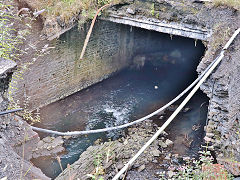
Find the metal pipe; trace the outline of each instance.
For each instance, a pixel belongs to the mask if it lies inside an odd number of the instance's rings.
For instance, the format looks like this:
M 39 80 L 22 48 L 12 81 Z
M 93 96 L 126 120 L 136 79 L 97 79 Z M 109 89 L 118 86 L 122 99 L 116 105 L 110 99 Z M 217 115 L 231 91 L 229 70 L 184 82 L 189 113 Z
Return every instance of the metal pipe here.
M 160 128 L 145 145 L 138 151 L 136 155 L 132 157 L 128 163 L 114 176 L 113 180 L 117 180 L 133 163 L 146 149 L 164 130 L 172 121 L 178 114 L 187 103 L 192 97 L 203 83 L 209 76 L 212 72 L 217 66 L 220 63 L 224 56 L 225 51 L 230 45 L 239 33 L 240 32 L 240 28 L 237 30 L 236 30 L 232 37 L 230 39 L 224 47 L 220 54 L 220 55 L 217 59 L 217 60 L 213 65 L 198 83 L 184 100 L 179 106 L 168 119 Z

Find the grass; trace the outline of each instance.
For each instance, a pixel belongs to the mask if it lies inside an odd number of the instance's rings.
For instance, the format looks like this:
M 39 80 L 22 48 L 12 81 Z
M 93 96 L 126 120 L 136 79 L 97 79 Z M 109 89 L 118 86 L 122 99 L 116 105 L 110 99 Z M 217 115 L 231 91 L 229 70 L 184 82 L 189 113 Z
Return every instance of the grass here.
M 193 162 L 191 159 L 187 160 L 186 161 L 185 165 L 181 166 L 178 170 L 180 170 L 174 176 L 174 178 L 179 179 L 184 179 L 203 180 L 228 180 L 232 180 L 233 178 L 233 176 L 229 173 L 226 170 L 223 165 L 213 163 L 213 159 L 209 150 L 208 149 L 208 143 L 207 146 L 203 146 L 204 150 L 199 152 L 200 154 L 199 160 L 195 160 Z
M 10 3 L 8 0 L 3 3 L 0 2 L 0 59 L 5 59 L 15 61 L 18 63 L 18 69 L 14 71 L 11 80 L 8 85 L 8 99 L 9 103 L 8 105 L 8 109 L 13 109 L 20 108 L 20 104 L 18 100 L 14 98 L 13 94 L 15 94 L 18 89 L 17 84 L 19 80 L 23 80 L 23 74 L 28 70 L 30 65 L 40 57 L 43 56 L 49 52 L 48 50 L 53 47 L 48 47 L 40 49 L 36 49 L 34 53 L 34 58 L 29 62 L 24 63 L 20 61 L 22 56 L 27 53 L 26 49 L 33 48 L 29 43 L 25 50 L 20 49 L 19 45 L 22 44 L 26 41 L 26 37 L 31 33 L 31 23 L 36 20 L 31 17 L 25 17 L 17 16 L 14 11 L 14 7 Z M 29 109 L 29 103 L 30 99 L 24 94 L 24 101 L 22 105 L 24 110 L 21 112 L 16 113 L 26 120 L 32 123 L 40 122 L 40 117 L 38 112 L 33 114 Z M 24 25 L 18 31 L 14 29 L 13 22 L 18 23 Z
M 226 6 L 233 8 L 237 10 L 240 10 L 240 0 L 213 0 L 214 5 L 217 6 L 223 6 L 221 5 Z
M 106 4 L 113 3 L 113 4 L 118 3 L 121 1 L 119 0 L 37 0 L 31 1 L 29 0 L 29 4 L 33 7 L 39 10 L 45 9 L 47 11 L 42 14 L 45 19 L 49 18 L 60 17 L 61 21 L 67 23 L 74 17 L 78 17 L 76 16 L 81 15 L 83 17 L 87 17 L 87 19 L 89 19 L 93 18 L 94 14 L 96 13 L 97 9 Z
M 9 60 L 14 60 L 17 58 L 17 54 L 15 52 L 14 54 L 11 52 L 16 51 L 17 51 L 16 45 L 20 43 L 20 42 L 18 38 L 12 35 L 12 32 L 15 31 L 11 26 L 11 22 L 15 17 L 9 11 L 12 7 L 12 6 L 0 3 L 0 58 L 1 58 Z

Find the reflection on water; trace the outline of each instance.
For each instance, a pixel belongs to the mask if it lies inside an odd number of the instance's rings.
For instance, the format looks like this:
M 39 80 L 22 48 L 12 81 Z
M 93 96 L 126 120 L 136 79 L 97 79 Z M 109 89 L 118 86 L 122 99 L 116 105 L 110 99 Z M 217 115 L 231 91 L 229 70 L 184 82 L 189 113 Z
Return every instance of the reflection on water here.
M 55 103 L 53 103 L 40 110 L 42 122 L 36 126 L 59 131 L 66 131 L 81 130 L 96 129 L 115 126 L 129 122 L 148 114 L 157 109 L 173 98 L 184 89 L 197 77 L 193 75 L 198 63 L 195 59 L 199 59 L 201 54 L 195 50 L 195 54 L 180 57 L 179 53 L 175 51 L 169 52 L 169 56 L 163 55 L 159 53 L 146 54 L 146 61 L 143 66 L 138 69 L 125 69 L 112 77 Z M 83 136 L 68 140 L 65 144 L 67 150 L 66 154 L 60 156 L 64 169 L 68 163 L 70 164 L 77 160 L 80 154 L 96 140 L 100 138 L 104 140 L 111 138 L 116 140 L 123 132 L 123 130 L 118 130 L 105 133 L 91 134 L 87 136 Z M 199 105 L 204 101 L 199 95 L 196 105 L 192 104 L 192 110 L 187 114 L 180 115 L 174 125 L 182 130 L 171 128 L 170 133 L 174 131 L 186 131 L 191 128 L 192 124 L 199 123 Z M 45 157 L 32 160 L 34 164 L 41 168 L 45 174 L 51 177 L 56 177 L 61 171 L 59 165 L 55 159 Z M 176 61 L 178 57 L 182 61 Z M 47 135 L 39 133 L 43 137 Z M 176 133 L 172 133 L 176 135 L 174 138 L 177 139 Z M 191 123 L 187 122 L 190 118 Z M 184 54 L 184 50 L 180 53 Z M 171 61 L 167 60 L 171 57 Z

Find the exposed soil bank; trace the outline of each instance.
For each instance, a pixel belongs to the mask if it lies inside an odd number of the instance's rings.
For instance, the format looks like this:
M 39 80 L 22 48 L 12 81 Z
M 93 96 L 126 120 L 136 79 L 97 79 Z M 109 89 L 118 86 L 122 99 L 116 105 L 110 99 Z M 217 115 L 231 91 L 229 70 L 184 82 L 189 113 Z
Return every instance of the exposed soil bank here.
M 41 179 L 45 180 L 50 179 L 42 173 L 40 169 L 35 167 L 28 161 L 31 156 L 31 152 L 36 145 L 39 140 L 38 134 L 31 130 L 30 126 L 21 118 L 17 116 L 13 115 L 1 115 L 0 118 L 0 179 L 4 178 L 11 179 Z M 9 82 L 11 79 L 12 72 L 15 70 L 16 63 L 10 60 L 0 58 L 0 69 L 1 67 L 0 76 L 0 111 L 6 110 L 8 106 L 7 95 L 6 91 L 9 86 Z M 2 13 L 16 14 L 17 10 L 14 3 L 6 0 L 7 1 L 2 2 L 8 5 L 12 4 L 15 6 L 5 9 L 1 7 L 4 12 Z M 9 33 L 9 34 L 5 33 L 9 36 L 4 36 L 5 39 L 11 39 L 12 36 L 14 36 L 14 31 Z M 8 21 L 6 29 L 9 28 L 13 28 L 13 24 L 12 21 Z

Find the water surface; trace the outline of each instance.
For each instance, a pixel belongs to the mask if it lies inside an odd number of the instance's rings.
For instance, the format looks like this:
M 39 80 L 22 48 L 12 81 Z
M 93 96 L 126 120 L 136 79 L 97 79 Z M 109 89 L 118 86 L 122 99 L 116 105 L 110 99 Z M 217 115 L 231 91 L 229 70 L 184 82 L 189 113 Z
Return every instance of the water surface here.
M 202 52 L 193 47 L 191 50 L 182 48 L 181 50 L 171 49 L 173 50 L 167 50 L 163 53 L 159 52 L 149 54 L 145 54 L 147 58 L 144 67 L 137 69 L 128 68 L 101 82 L 57 102 L 51 104 L 45 107 L 40 110 L 42 123 L 36 126 L 59 131 L 68 131 L 96 129 L 115 126 L 129 122 L 148 114 L 157 109 L 172 99 L 192 82 L 197 76 L 195 70 Z M 123 130 L 92 134 L 71 139 L 65 143 L 66 153 L 61 156 L 61 161 L 64 168 L 78 159 L 80 154 L 96 140 L 100 138 L 104 140 L 110 139 L 115 139 L 119 137 L 123 134 Z M 174 129 L 174 137 L 176 140 L 178 136 L 176 132 L 189 131 L 194 124 L 199 124 L 199 120 L 202 119 L 198 113 L 201 104 L 206 101 L 201 94 L 194 101 L 188 114 L 180 115 L 179 120 L 173 125 L 179 129 Z M 32 160 L 36 166 L 40 167 L 47 176 L 54 178 L 61 172 L 59 164 L 54 158 L 45 157 Z M 41 137 L 48 136 L 40 133 Z M 181 51 L 181 55 L 176 51 Z M 187 52 L 191 52 L 191 55 Z

